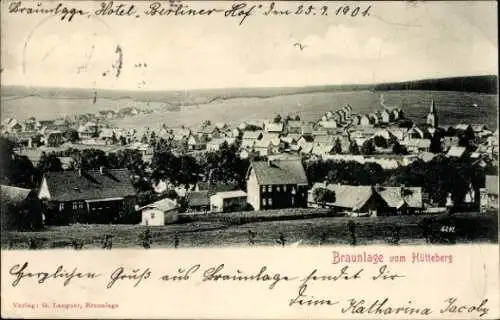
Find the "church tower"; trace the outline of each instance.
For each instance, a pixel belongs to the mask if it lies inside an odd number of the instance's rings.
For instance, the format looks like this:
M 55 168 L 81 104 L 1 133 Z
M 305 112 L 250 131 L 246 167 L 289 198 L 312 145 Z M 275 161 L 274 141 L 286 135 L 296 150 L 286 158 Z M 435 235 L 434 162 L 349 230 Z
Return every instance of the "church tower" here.
M 437 128 L 438 124 L 438 118 L 434 100 L 434 98 L 431 103 L 429 114 L 428 113 L 426 122 L 429 126 L 433 128 Z

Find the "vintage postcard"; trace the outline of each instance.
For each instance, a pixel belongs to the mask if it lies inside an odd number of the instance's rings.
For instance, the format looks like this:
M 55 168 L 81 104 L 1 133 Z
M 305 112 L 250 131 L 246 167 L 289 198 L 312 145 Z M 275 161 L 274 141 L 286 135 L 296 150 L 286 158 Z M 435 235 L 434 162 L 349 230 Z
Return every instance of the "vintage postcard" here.
M 341 1 L 129 1 L 1 0 L 1 119 L 0 134 L 1 234 L 1 318 L 42 318 L 313 319 L 500 319 L 498 221 L 498 34 L 497 2 L 491 1 Z

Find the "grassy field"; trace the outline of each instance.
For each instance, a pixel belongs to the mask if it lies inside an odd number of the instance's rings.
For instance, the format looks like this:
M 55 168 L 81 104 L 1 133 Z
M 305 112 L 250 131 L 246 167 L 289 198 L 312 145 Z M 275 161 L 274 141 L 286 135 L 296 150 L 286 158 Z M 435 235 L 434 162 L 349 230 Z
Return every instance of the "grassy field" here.
M 255 245 L 276 245 L 280 233 L 284 234 L 288 245 L 315 246 L 319 245 L 321 234 L 327 235 L 324 244 L 348 245 L 350 237 L 347 222 L 353 218 L 341 217 L 313 217 L 318 211 L 308 217 L 304 216 L 302 220 L 295 216 L 293 220 L 283 220 L 246 222 L 242 220 L 214 218 L 163 226 L 150 227 L 152 238 L 152 248 L 168 248 L 174 246 L 174 235 L 177 234 L 179 241 L 179 247 L 234 247 L 249 246 L 248 235 L 249 230 L 255 233 Z M 29 239 L 34 239 L 42 249 L 49 248 L 71 248 L 72 239 L 84 240 L 84 249 L 100 248 L 102 235 L 113 234 L 113 248 L 141 248 L 140 235 L 146 230 L 146 226 L 132 225 L 87 225 L 77 224 L 69 226 L 53 226 L 39 232 L 2 232 L 2 249 L 9 248 L 16 249 L 27 248 Z M 404 216 L 355 218 L 358 245 L 386 243 L 387 230 L 394 225 L 400 226 L 400 244 L 422 244 L 426 242 L 419 224 L 423 218 L 439 217 L 435 215 Z M 496 215 L 480 215 L 476 213 L 455 215 L 459 229 L 468 225 L 473 232 L 465 234 L 457 233 L 457 243 L 478 242 L 498 242 L 498 224 Z

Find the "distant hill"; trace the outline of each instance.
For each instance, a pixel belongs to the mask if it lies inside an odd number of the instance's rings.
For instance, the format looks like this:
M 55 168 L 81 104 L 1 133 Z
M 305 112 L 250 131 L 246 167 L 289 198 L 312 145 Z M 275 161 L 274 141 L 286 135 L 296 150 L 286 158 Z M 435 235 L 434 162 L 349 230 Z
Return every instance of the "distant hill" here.
M 98 89 L 98 97 L 115 100 L 124 99 L 129 99 L 137 101 L 159 101 L 175 106 L 202 104 L 237 98 L 265 98 L 309 93 L 330 92 L 364 91 L 413 90 L 447 91 L 470 92 L 497 94 L 497 75 L 488 75 L 486 76 L 474 76 L 419 80 L 413 81 L 376 84 L 353 84 L 331 85 L 321 85 L 297 87 L 263 87 L 229 88 L 169 91 L 144 91 L 112 90 Z M 8 86 L 1 86 L 1 97 L 36 97 L 54 99 L 91 99 L 94 95 L 94 89 L 38 87 Z
M 404 82 L 378 84 L 374 86 L 374 91 L 401 90 L 420 90 L 443 91 L 473 92 L 491 94 L 497 94 L 497 83 L 498 77 L 495 75 L 486 75 L 484 76 L 452 77 L 448 78 L 428 79 Z

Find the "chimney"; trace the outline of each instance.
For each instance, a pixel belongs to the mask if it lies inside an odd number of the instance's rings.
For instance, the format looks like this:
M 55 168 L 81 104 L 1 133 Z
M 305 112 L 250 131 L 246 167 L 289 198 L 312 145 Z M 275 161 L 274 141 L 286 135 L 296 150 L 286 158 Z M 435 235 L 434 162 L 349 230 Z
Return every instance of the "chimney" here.
M 104 173 L 104 166 L 100 166 L 99 169 L 100 175 L 103 175 Z

